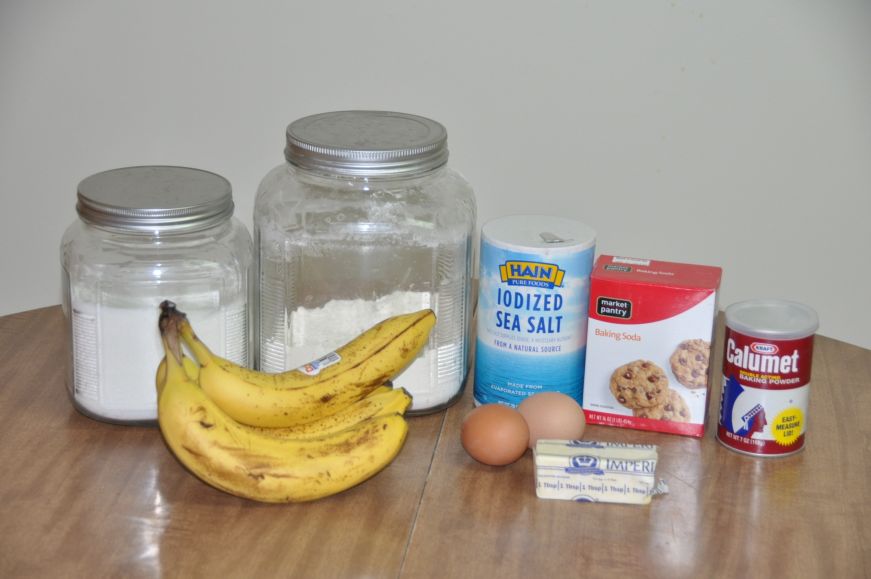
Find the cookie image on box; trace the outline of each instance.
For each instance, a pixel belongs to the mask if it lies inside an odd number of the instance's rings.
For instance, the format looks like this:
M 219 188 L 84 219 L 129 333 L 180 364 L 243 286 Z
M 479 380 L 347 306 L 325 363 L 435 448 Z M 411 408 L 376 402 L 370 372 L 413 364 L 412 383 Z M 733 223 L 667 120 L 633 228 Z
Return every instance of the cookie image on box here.
M 649 360 L 635 360 L 619 367 L 613 372 L 610 382 L 610 388 L 613 395 L 620 404 L 630 409 L 638 409 L 649 408 L 660 405 L 666 402 L 669 389 L 667 376 L 663 369 Z
M 707 384 L 708 369 L 710 354 L 710 344 L 706 341 L 699 339 L 690 339 L 680 343 L 670 358 L 671 369 L 679 382 L 686 387 L 692 389 L 705 388 Z
M 674 390 L 669 390 L 667 398 L 663 404 L 649 408 L 638 409 L 634 410 L 634 416 L 644 418 L 676 422 L 689 422 L 691 419 L 691 415 L 688 405 L 682 396 Z

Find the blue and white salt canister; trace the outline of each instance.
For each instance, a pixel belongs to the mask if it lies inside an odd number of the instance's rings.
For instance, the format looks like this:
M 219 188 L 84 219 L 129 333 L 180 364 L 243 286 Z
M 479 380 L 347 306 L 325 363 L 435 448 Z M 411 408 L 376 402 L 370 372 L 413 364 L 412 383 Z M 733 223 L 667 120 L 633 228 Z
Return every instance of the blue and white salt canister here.
M 590 278 L 595 252 L 595 231 L 584 224 L 564 218 L 535 215 L 515 215 L 496 219 L 483 224 L 481 242 L 474 397 L 476 404 L 499 403 L 514 407 L 531 394 L 544 391 L 560 392 L 582 401 Z

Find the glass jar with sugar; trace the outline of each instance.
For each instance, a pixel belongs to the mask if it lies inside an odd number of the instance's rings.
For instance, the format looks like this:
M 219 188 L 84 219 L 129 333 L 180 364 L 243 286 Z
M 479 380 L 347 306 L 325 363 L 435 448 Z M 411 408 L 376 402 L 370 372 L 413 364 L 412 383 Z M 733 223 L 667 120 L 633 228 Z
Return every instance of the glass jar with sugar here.
M 196 169 L 166 166 L 143 166 L 115 169 L 90 176 L 79 183 L 77 209 L 79 217 L 66 231 L 61 246 L 64 285 L 63 306 L 69 337 L 69 369 L 66 386 L 74 406 L 86 416 L 114 423 L 152 424 L 157 416 L 155 373 L 164 353 L 158 328 L 159 304 L 164 298 L 174 301 L 189 317 L 199 336 L 219 355 L 248 366 L 250 337 L 248 314 L 253 247 L 248 231 L 235 217 L 230 183 L 220 175 Z
M 447 406 L 459 398 L 468 373 L 471 308 L 470 282 L 473 251 L 472 236 L 476 221 L 476 204 L 470 183 L 448 166 L 447 132 L 440 123 L 416 115 L 379 111 L 338 111 L 309 116 L 291 123 L 287 129 L 286 162 L 272 170 L 262 181 L 255 202 L 254 221 L 259 270 L 255 329 L 259 369 L 276 373 L 298 367 L 332 351 L 384 318 L 426 308 L 433 308 L 438 320 L 424 352 L 396 379 L 395 384 L 408 390 L 413 398 L 411 413 L 431 412 Z

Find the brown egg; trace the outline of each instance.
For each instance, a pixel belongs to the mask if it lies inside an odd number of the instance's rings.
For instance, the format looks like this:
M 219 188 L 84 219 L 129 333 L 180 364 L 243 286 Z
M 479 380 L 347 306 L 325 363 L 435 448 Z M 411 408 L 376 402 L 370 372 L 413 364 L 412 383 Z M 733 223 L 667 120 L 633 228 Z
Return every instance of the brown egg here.
M 541 392 L 525 398 L 518 406 L 518 410 L 525 420 L 529 431 L 529 447 L 533 449 L 538 439 L 578 440 L 582 438 L 586 425 L 585 415 L 582 408 L 575 399 L 565 394 L 557 392 Z
M 514 462 L 524 454 L 528 446 L 529 432 L 526 422 L 517 410 L 498 404 L 486 404 L 476 408 L 469 413 L 464 420 L 461 431 L 461 441 L 464 448 L 475 460 L 488 465 L 501 466 Z

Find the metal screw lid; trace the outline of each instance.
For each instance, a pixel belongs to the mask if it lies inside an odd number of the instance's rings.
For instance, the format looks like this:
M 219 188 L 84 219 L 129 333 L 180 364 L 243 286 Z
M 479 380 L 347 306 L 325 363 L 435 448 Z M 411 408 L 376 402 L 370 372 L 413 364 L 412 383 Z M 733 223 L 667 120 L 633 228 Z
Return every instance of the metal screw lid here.
M 447 131 L 441 123 L 419 116 L 395 112 L 379 111 L 336 111 L 309 116 L 295 121 L 287 127 L 287 145 L 284 156 L 291 165 L 322 173 L 352 176 L 405 176 L 425 172 L 446 164 L 448 158 Z
M 95 174 L 81 181 L 78 187 L 77 211 L 81 219 L 92 224 L 118 230 L 137 232 L 149 232 L 157 230 L 167 232 L 189 232 L 213 226 L 231 217 L 234 209 L 231 186 L 225 178 L 210 172 L 191 168 L 168 166 L 139 166 L 111 170 Z

